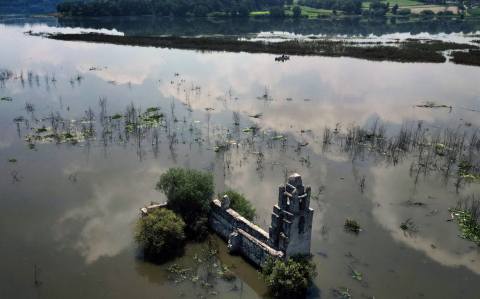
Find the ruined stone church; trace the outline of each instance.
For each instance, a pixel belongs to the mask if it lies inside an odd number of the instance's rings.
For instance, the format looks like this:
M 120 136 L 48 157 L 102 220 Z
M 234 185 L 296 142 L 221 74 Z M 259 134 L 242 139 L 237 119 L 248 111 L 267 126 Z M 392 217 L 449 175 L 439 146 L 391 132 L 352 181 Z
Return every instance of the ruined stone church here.
M 299 253 L 306 254 L 310 253 L 313 214 L 314 210 L 310 208 L 311 187 L 303 187 L 301 176 L 295 172 L 288 180 L 286 184 L 279 187 L 278 204 L 274 206 L 271 216 L 271 225 L 268 233 L 246 219 L 230 208 L 228 196 L 224 196 L 221 200 L 214 200 L 212 204 L 213 210 L 209 222 L 214 231 L 228 242 L 228 249 L 230 253 L 239 252 L 258 265 L 263 264 L 268 254 L 274 259 L 287 257 Z

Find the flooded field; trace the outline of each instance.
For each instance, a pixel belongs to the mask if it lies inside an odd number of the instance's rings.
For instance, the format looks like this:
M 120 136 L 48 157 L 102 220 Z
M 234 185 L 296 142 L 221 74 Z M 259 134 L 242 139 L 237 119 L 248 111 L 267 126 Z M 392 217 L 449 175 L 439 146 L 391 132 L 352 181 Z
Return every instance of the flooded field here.
M 24 31 L 47 32 L 79 32 L 91 29 L 127 35 L 115 22 L 85 20 L 69 26 L 56 19 L 27 19 L 8 16 L 1 23 L 0 90 L 0 285 L 0 298 L 241 298 L 268 298 L 273 296 L 252 265 L 242 257 L 228 255 L 226 242 L 219 240 L 220 262 L 238 276 L 233 282 L 216 277 L 207 285 L 202 282 L 207 274 L 198 261 L 204 244 L 189 244 L 176 256 L 163 256 L 154 261 L 146 259 L 133 241 L 134 225 L 142 207 L 167 199 L 154 189 L 160 175 L 172 166 L 214 172 L 216 192 L 234 188 L 251 200 L 258 214 L 254 222 L 268 232 L 273 205 L 277 203 L 278 187 L 294 171 L 302 175 L 304 184 L 312 187 L 314 214 L 311 251 L 319 271 L 307 298 L 349 298 L 384 298 L 477 298 L 480 291 L 480 258 L 477 243 L 458 237 L 462 233 L 457 221 L 446 221 L 459 200 L 478 194 L 480 88 L 480 67 L 445 64 L 375 62 L 350 58 L 294 57 L 280 64 L 270 54 L 214 53 L 59 41 L 24 35 Z M 362 229 L 357 235 L 344 230 L 345 218 L 356 220 Z M 473 30 L 446 32 L 463 40 Z M 251 30 L 251 37 L 271 30 Z M 305 30 L 304 35 L 329 33 Z M 396 37 L 388 30 L 389 38 Z

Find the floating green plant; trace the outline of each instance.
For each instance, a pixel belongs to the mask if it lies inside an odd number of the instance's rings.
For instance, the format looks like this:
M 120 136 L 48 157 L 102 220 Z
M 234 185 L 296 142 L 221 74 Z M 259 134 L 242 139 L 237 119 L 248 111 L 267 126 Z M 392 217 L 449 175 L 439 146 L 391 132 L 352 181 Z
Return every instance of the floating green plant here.
M 346 219 L 344 226 L 349 230 L 352 232 L 358 233 L 360 230 L 360 226 L 357 221 L 353 220 Z
M 116 115 L 112 116 L 112 119 L 118 119 L 123 117 L 123 115 L 118 114 L 114 114 Z
M 478 223 L 476 218 L 472 216 L 472 215 L 469 211 L 461 210 L 456 210 L 450 207 L 449 211 L 454 214 L 458 214 L 458 222 L 460 227 L 463 231 L 463 233 L 458 235 L 462 238 L 471 240 L 477 243 L 478 246 L 480 246 L 480 226 Z
M 42 133 L 47 132 L 47 129 L 44 125 L 43 127 L 35 130 L 36 133 Z
M 12 98 L 10 97 L 2 97 L 1 100 L 4 101 L 12 101 Z
M 458 164 L 458 166 L 459 168 L 456 173 L 459 176 L 465 178 L 470 182 L 478 182 L 480 179 L 479 175 L 470 171 L 471 170 L 473 170 L 478 169 L 475 166 L 467 164 L 467 163 L 463 161 Z
M 148 113 L 149 112 L 153 112 L 158 111 L 161 109 L 158 107 L 150 107 L 152 108 L 147 108 L 146 112 Z
M 352 277 L 355 279 L 360 281 L 361 280 L 362 280 L 361 276 L 363 275 L 355 269 L 353 268 L 354 275 Z
M 15 159 L 8 159 L 9 162 L 17 162 L 17 160 Z

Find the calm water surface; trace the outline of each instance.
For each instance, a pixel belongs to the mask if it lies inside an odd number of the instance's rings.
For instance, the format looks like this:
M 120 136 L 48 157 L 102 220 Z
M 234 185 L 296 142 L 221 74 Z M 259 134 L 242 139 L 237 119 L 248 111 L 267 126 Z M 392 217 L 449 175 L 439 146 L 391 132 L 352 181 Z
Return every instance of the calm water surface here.
M 351 123 L 369 129 L 377 118 L 387 124 L 386 137 L 396 135 L 401 128 L 417 128 L 420 120 L 428 135 L 451 127 L 472 134 L 479 126 L 480 68 L 450 64 L 408 64 L 366 61 L 348 58 L 294 57 L 286 63 L 275 63 L 272 55 L 237 53 L 212 53 L 57 41 L 23 35 L 23 31 L 53 31 L 49 20 L 41 22 L 30 21 L 16 26 L 4 22 L 0 27 L 1 52 L 0 68 L 9 69 L 18 77 L 23 72 L 24 80 L 11 78 L 1 85 L 0 97 L 12 97 L 12 101 L 0 101 L 0 298 L 173 298 L 183 294 L 187 297 L 252 298 L 271 297 L 266 284 L 259 279 L 255 269 L 243 257 L 227 255 L 225 242 L 220 241 L 220 259 L 238 275 L 235 286 L 218 278 L 213 288 L 204 288 L 188 279 L 179 283 L 170 280 L 166 268 L 175 263 L 187 269 L 194 266 L 193 256 L 201 251 L 200 245 L 189 245 L 176 257 L 166 257 L 162 263 L 147 262 L 133 241 L 134 225 L 141 207 L 153 201 L 165 202 L 165 196 L 154 189 L 160 175 L 170 167 L 187 167 L 214 172 L 217 192 L 233 187 L 251 200 L 258 213 L 256 223 L 268 231 L 270 214 L 277 199 L 278 187 L 290 173 L 299 172 L 314 195 L 322 185 L 326 188 L 310 206 L 315 209 L 311 248 L 319 273 L 307 298 L 336 298 L 332 290 L 346 290 L 356 298 L 477 298 L 480 291 L 480 260 L 475 243 L 460 238 L 457 221 L 445 222 L 451 216 L 447 210 L 460 198 L 480 191 L 477 183 L 465 184 L 456 194 L 454 178 L 448 179 L 439 171 L 426 172 L 416 181 L 410 170 L 417 154 L 408 152 L 394 163 L 374 152 L 364 151 L 352 162 L 352 153 L 344 150 L 342 137 Z M 106 115 L 122 114 L 131 103 L 141 111 L 158 106 L 166 116 L 166 127 L 156 127 L 160 142 L 158 148 L 152 145 L 152 131 L 147 129 L 141 137 L 125 135 L 122 121 L 108 122 L 101 116 L 100 97 L 107 97 Z M 52 113 L 79 131 L 89 108 L 95 115 L 94 138 L 77 144 L 37 141 L 33 150 L 24 139 L 43 126 L 50 127 Z M 323 147 L 324 127 L 334 128 L 340 123 L 340 132 L 329 147 Z M 357 236 L 343 231 L 344 218 L 357 220 L 363 231 Z M 212 151 L 216 143 L 234 139 L 238 145 L 223 154 Z M 398 225 L 410 218 L 419 228 L 413 236 L 404 234 Z M 431 101 L 454 108 L 425 109 L 413 106 Z M 255 123 L 262 127 L 257 136 L 241 131 Z M 232 111 L 241 111 L 240 127 L 234 129 Z M 174 132 L 178 141 L 170 149 L 166 135 Z M 34 262 L 41 270 L 38 287 L 34 282 Z M 352 267 L 363 273 L 361 282 L 352 278 Z M 106 32 L 125 33 L 110 26 L 100 26 Z M 424 202 L 426 207 L 407 205 L 408 200 Z M 276 132 L 286 137 L 286 141 L 271 140 Z M 361 192 L 358 182 L 365 174 L 365 189 Z M 104 130 L 112 130 L 111 138 L 101 139 Z M 18 124 L 13 120 L 20 115 L 27 120 Z M 26 102 L 35 106 L 33 111 L 26 109 Z M 209 118 L 204 108 L 213 108 Z M 257 120 L 248 115 L 263 114 Z M 270 100 L 262 98 L 266 89 Z

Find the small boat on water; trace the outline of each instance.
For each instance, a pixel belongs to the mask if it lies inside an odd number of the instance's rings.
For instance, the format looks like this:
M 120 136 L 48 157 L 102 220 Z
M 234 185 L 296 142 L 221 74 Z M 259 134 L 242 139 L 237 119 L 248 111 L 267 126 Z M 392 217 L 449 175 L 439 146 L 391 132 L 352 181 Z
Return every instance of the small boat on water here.
M 275 57 L 275 61 L 289 60 L 289 56 L 281 56 L 279 57 Z

